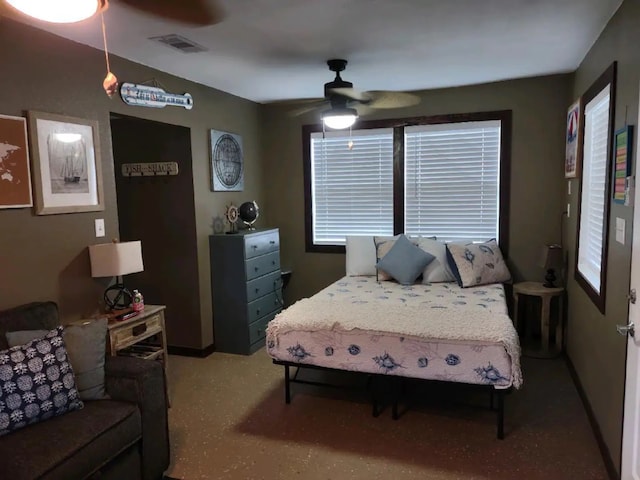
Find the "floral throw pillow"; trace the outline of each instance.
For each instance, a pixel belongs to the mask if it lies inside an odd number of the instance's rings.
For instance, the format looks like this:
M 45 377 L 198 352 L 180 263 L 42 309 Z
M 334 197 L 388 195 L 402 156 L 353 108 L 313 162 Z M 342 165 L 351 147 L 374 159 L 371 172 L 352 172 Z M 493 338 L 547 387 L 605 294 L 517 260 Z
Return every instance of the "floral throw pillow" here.
M 60 326 L 41 337 L 25 344 L 0 351 L 0 436 L 34 423 L 60 415 L 72 410 L 83 408 L 83 403 L 79 398 L 75 384 L 74 373 L 68 358 L 62 333 L 64 328 Z
M 447 258 L 450 268 L 454 275 L 459 286 L 467 287 L 495 283 L 509 282 L 511 279 L 511 275 L 505 262 L 499 247 L 495 239 L 482 243 L 457 244 L 453 243 L 447 245 Z

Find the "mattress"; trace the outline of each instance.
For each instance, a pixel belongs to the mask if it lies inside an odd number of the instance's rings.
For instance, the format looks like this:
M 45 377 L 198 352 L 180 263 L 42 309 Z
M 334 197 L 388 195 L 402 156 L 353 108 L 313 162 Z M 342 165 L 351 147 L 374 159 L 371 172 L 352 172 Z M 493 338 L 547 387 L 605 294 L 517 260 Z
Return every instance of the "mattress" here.
M 420 284 L 405 286 L 392 282 L 377 282 L 375 277 L 344 277 L 308 299 L 303 299 L 280 313 L 270 323 L 267 330 L 267 352 L 276 360 L 344 370 L 464 383 L 492 385 L 496 388 L 520 387 L 522 381 L 519 361 L 520 351 L 516 332 L 508 316 L 503 285 L 494 284 L 462 289 L 454 283 Z

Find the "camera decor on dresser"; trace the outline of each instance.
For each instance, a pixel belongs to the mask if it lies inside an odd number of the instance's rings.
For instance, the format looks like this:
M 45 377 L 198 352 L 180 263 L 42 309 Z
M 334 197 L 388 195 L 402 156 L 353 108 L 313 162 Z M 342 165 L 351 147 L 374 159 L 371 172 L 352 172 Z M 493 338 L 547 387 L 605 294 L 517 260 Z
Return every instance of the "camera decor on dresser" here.
M 226 234 L 209 236 L 214 334 L 214 342 L 216 351 L 241 354 L 250 354 L 264 346 L 267 323 L 282 309 L 283 304 L 278 229 L 266 229 L 264 230 L 245 230 L 232 235 Z

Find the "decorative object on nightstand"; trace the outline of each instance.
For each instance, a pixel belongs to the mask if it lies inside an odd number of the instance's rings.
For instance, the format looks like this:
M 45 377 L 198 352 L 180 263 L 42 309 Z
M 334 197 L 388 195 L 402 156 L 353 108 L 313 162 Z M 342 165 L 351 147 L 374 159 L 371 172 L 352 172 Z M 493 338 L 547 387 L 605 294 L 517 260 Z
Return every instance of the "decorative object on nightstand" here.
M 520 282 L 513 285 L 514 315 L 514 322 L 517 330 L 520 330 L 519 321 L 519 299 L 520 295 L 535 297 L 541 298 L 541 306 L 540 323 L 542 342 L 542 350 L 538 356 L 545 357 L 549 357 L 561 352 L 563 348 L 563 297 L 565 289 L 562 287 L 548 287 L 540 282 Z M 550 316 L 551 302 L 554 297 L 557 297 L 558 312 L 555 335 L 556 352 L 550 350 Z
M 255 201 L 242 203 L 238 210 L 239 216 L 249 231 L 250 230 L 255 230 L 253 225 L 259 216 L 259 207 Z
M 244 354 L 251 354 L 265 345 L 266 326 L 282 308 L 282 281 L 280 267 L 279 236 L 278 228 L 267 230 L 244 230 L 235 235 L 213 235 L 209 237 L 211 270 L 211 286 L 213 313 L 215 350 L 221 352 Z
M 93 245 L 89 246 L 92 277 L 96 278 L 105 277 L 117 277 L 115 284 L 107 288 L 104 293 L 105 306 L 110 310 L 126 308 L 131 305 L 133 298 L 131 293 L 124 285 L 123 276 L 132 273 L 142 272 L 144 269 L 140 241 L 120 242 L 115 241 L 111 243 Z
M 556 288 L 555 280 L 557 279 L 556 274 L 556 270 L 562 268 L 563 254 L 562 246 L 557 244 L 551 244 L 543 246 L 539 265 L 545 269 L 546 271 L 544 287 L 551 288 Z

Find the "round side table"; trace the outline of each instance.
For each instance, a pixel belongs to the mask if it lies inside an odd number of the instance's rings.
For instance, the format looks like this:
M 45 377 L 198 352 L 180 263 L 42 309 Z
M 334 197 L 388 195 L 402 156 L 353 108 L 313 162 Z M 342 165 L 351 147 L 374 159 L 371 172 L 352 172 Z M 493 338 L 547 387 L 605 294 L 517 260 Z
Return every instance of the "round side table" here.
M 528 282 L 516 283 L 513 287 L 514 311 L 514 322 L 516 327 L 519 331 L 519 299 L 520 295 L 526 295 L 540 298 L 542 304 L 540 322 L 541 326 L 542 344 L 543 353 L 550 353 L 549 344 L 550 316 L 551 301 L 554 297 L 558 297 L 558 321 L 556 327 L 555 338 L 557 350 L 562 352 L 563 342 L 563 299 L 564 287 L 546 287 L 540 282 Z

